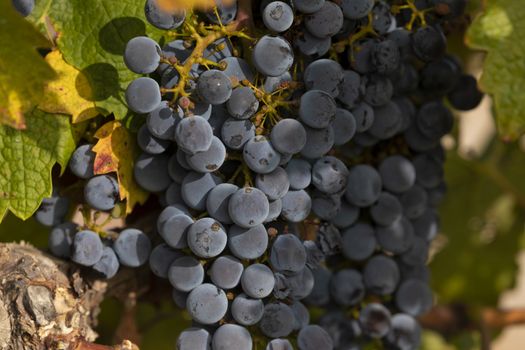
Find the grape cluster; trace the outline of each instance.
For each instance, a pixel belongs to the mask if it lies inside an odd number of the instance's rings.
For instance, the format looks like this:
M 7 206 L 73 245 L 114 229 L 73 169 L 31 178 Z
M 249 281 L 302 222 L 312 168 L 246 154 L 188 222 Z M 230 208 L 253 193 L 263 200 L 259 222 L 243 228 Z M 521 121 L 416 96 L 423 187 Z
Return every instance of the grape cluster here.
M 35 219 L 40 223 L 51 228 L 48 241 L 49 250 L 54 255 L 60 258 L 69 259 L 81 266 L 88 267 L 104 278 L 112 278 L 118 272 L 120 265 L 131 267 L 138 267 L 147 263 L 150 255 L 151 245 L 149 237 L 140 230 L 132 228 L 123 229 L 118 235 L 114 232 L 104 232 L 90 216 L 90 209 L 98 212 L 111 211 L 119 201 L 119 186 L 114 174 L 104 175 L 94 175 L 94 167 L 95 155 L 92 144 L 82 144 L 74 151 L 69 162 L 69 171 L 80 180 L 86 181 L 83 188 L 84 210 L 84 226 L 80 227 L 76 224 L 65 219 L 70 207 L 70 201 L 67 197 L 59 195 L 55 187 L 53 197 L 44 199 L 40 207 L 35 214 Z
M 127 42 L 123 61 L 132 72 L 143 75 L 130 83 L 124 96 L 130 110 L 145 117 L 136 137 L 142 153 L 134 163 L 134 179 L 143 189 L 158 195 L 162 208 L 155 227 L 163 242 L 152 249 L 150 239 L 138 229 L 127 229 L 109 239 L 89 230 L 80 230 L 70 223 L 55 226 L 49 239 L 53 254 L 68 258 L 112 277 L 120 265 L 139 266 L 148 261 L 152 272 L 172 284 L 174 302 L 191 316 L 193 325 L 178 336 L 178 350 L 249 350 L 260 345 L 268 349 L 359 349 L 374 341 L 390 349 L 418 349 L 421 330 L 416 318 L 431 309 L 433 301 L 426 264 L 430 244 L 438 233 L 439 219 L 436 209 L 447 189 L 443 177 L 445 154 L 439 140 L 452 130 L 454 118 L 446 103 L 459 110 L 473 109 L 482 99 L 474 78 L 464 73 L 458 60 L 446 52 L 445 25 L 463 14 L 465 0 L 346 0 L 335 2 L 327 0 L 261 1 L 251 5 L 261 10 L 248 15 L 258 30 L 249 31 L 241 1 L 218 5 L 213 10 L 167 13 L 153 0 L 145 3 L 145 15 L 151 25 L 167 31 L 164 46 L 143 35 Z M 91 145 L 80 146 L 71 159 L 70 170 L 86 181 L 84 197 L 89 207 L 100 211 L 111 210 L 118 201 L 118 185 L 111 175 L 93 176 Z M 308 304 L 323 312 L 311 325 Z M 53 213 L 63 215 L 58 200 L 50 199 Z M 62 222 L 53 217 L 51 226 Z

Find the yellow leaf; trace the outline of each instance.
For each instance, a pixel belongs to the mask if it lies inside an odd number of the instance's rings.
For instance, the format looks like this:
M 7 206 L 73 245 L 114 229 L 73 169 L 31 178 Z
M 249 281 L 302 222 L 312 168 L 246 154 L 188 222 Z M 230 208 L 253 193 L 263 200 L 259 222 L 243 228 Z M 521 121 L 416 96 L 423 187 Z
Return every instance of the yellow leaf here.
M 24 114 L 30 112 L 42 96 L 42 90 L 45 83 L 55 77 L 54 72 L 39 54 L 36 48 L 46 48 L 51 44 L 26 20 L 14 10 L 11 1 L 0 1 L 0 12 L 1 16 L 0 25 L 0 123 L 19 129 L 24 129 L 26 126 Z
M 57 79 L 48 82 L 44 88 L 43 96 L 39 108 L 50 113 L 59 113 L 72 115 L 72 122 L 76 123 L 84 121 L 99 115 L 94 103 L 82 97 L 85 96 L 91 96 L 91 89 L 87 78 L 78 70 L 64 61 L 62 54 L 57 50 L 49 53 L 45 58 L 46 62 L 53 68 L 57 74 Z
M 141 188 L 135 181 L 133 175 L 134 161 L 138 154 L 138 148 L 135 141 L 135 137 L 118 121 L 112 121 L 103 125 L 94 135 L 98 140 L 93 149 L 96 154 L 94 165 L 94 173 L 98 175 L 116 172 L 118 178 L 120 195 L 120 200 L 127 200 L 126 205 L 126 213 L 130 213 L 136 203 L 144 204 L 149 194 Z

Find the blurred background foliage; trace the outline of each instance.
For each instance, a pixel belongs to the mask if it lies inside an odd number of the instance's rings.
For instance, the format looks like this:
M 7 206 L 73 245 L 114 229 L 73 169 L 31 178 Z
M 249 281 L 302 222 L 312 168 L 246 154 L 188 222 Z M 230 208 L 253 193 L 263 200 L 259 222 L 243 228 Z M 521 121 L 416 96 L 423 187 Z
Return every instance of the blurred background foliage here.
M 497 135 L 491 98 L 486 96 L 482 104 L 474 111 L 458 114 L 455 131 L 443 141 L 447 147 L 446 178 L 448 193 L 440 209 L 441 222 L 440 235 L 432 249 L 430 264 L 432 283 L 438 305 L 459 305 L 473 320 L 484 308 L 496 308 L 500 306 L 502 294 L 514 288 L 520 270 L 525 268 L 517 263 L 519 254 L 525 247 L 524 224 L 525 220 L 525 140 L 504 143 Z M 173 348 L 177 334 L 190 324 L 188 315 L 178 310 L 171 300 L 162 300 L 153 296 L 135 304 L 109 298 L 103 303 L 97 329 L 102 343 L 111 343 L 121 336 L 138 342 L 143 350 Z M 466 327 L 447 334 L 442 334 L 429 330 L 424 332 L 423 350 L 483 349 L 483 338 L 488 335 L 471 327 Z M 0 241 L 29 241 L 36 246 L 45 248 L 47 243 L 47 230 L 31 219 L 23 222 L 9 213 L 0 226 Z M 464 61 L 466 70 L 479 77 L 482 72 L 484 53 L 471 50 L 465 44 L 464 36 L 468 23 L 451 37 L 449 51 Z M 481 0 L 469 0 L 469 18 L 474 18 L 486 4 Z M 497 339 L 501 330 L 491 329 L 489 339 Z M 497 349 L 512 349 L 507 347 L 493 347 Z M 513 350 L 523 348 L 520 344 Z M 120 334 L 124 328 L 127 334 Z

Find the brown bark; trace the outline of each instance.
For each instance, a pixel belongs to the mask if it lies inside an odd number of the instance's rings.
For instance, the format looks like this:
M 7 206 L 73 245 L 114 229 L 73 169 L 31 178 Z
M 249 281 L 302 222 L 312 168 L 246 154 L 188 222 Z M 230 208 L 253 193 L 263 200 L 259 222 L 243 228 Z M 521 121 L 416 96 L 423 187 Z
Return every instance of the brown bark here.
M 108 287 L 108 282 L 91 277 L 89 273 L 82 273 L 79 267 L 66 261 L 57 259 L 25 243 L 1 243 L 0 248 L 0 349 L 18 350 L 43 349 L 73 349 L 78 350 L 137 349 L 131 342 L 125 341 L 114 347 L 92 344 L 97 335 L 93 328 L 96 324 L 100 304 L 109 290 L 115 291 L 130 287 L 130 281 L 136 277 L 132 271 L 124 271 Z

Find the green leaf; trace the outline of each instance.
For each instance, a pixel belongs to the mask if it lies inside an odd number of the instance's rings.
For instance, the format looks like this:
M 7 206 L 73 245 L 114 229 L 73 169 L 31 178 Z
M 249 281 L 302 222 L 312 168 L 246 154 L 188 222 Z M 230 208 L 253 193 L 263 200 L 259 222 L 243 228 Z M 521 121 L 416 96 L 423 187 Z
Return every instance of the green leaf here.
M 27 21 L 15 11 L 10 1 L 0 1 L 0 11 L 1 15 L 0 26 L 0 123 L 8 125 L 21 130 L 25 127 L 25 114 L 30 112 L 33 107 L 41 100 L 44 84 L 55 77 L 54 71 L 44 60 L 42 56 L 38 53 L 37 48 L 46 48 L 51 44 Z
M 446 163 L 446 179 L 449 190 L 440 210 L 444 247 L 434 258 L 431 264 L 433 289 L 437 292 L 440 303 L 467 301 L 472 305 L 496 306 L 501 293 L 514 285 L 517 271 L 516 256 L 520 249 L 523 237 L 525 202 L 525 184 L 523 180 L 525 176 L 525 155 L 517 145 L 507 145 L 497 142 L 483 160 L 469 161 L 462 159 L 455 153 L 450 153 Z
M 51 171 L 56 162 L 64 169 L 75 147 L 75 143 L 69 119 L 61 115 L 48 114 L 35 109 L 31 115 L 27 117 L 27 130 L 19 131 L 6 126 L 0 126 L 0 218 L 4 217 L 5 213 L 9 210 L 18 217 L 25 220 L 35 212 L 43 198 L 51 195 L 52 188 Z
M 484 2 L 486 6 L 483 13 L 474 20 L 467 33 L 466 43 L 473 48 L 488 51 L 485 59 L 483 73 L 480 83 L 483 90 L 492 95 L 494 99 L 498 125 L 500 133 L 506 138 L 515 139 L 525 131 L 525 79 L 525 43 L 523 39 L 525 35 L 525 8 L 522 1 L 508 0 L 493 0 Z
M 89 94 L 79 90 L 80 95 L 87 100 L 94 101 L 96 106 L 107 114 L 114 113 L 117 119 L 123 119 L 129 112 L 124 99 L 125 90 L 130 82 L 138 76 L 127 69 L 122 56 L 127 42 L 133 37 L 147 35 L 157 40 L 162 36 L 163 32 L 147 24 L 144 13 L 144 0 L 95 0 L 91 1 L 79 0 L 56 0 L 49 3 L 45 3 L 38 7 L 33 15 L 33 19 L 38 23 L 45 22 L 45 17 L 49 19 L 58 35 L 57 43 L 65 61 L 79 69 L 88 80 L 91 87 Z

